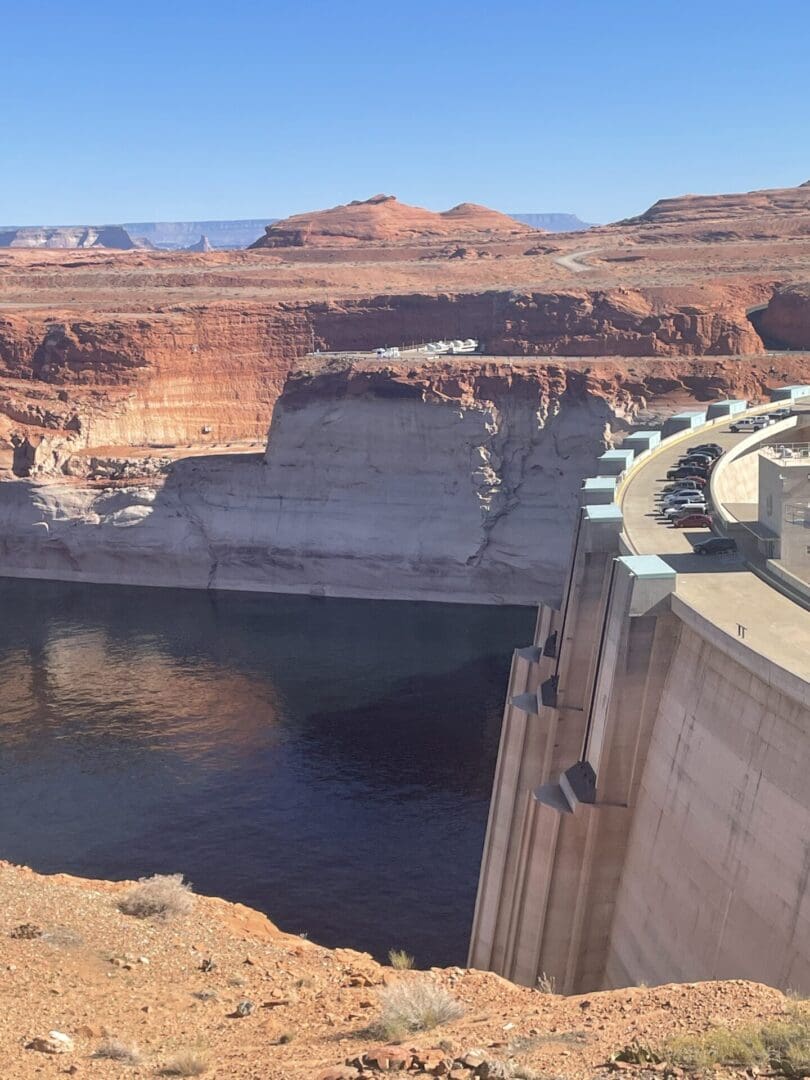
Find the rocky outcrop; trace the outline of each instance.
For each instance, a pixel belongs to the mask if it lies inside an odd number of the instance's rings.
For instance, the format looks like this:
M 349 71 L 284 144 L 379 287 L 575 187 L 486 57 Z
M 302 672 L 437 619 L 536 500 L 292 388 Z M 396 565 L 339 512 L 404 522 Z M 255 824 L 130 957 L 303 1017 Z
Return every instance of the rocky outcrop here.
M 0 247 L 23 248 L 71 249 L 90 248 L 107 248 L 123 250 L 130 250 L 138 246 L 122 226 L 77 226 L 47 227 L 31 226 L 0 230 Z
M 63 317 L 34 314 L 0 316 L 0 441 L 22 427 L 71 433 L 77 446 L 136 446 L 157 443 L 202 445 L 265 438 L 269 416 L 291 365 L 308 349 L 311 340 L 305 311 L 295 305 L 231 306 L 213 304 L 206 308 L 156 312 L 141 316 L 111 316 Z
M 414 324 L 419 326 L 421 340 L 472 336 L 481 341 L 481 350 L 490 355 L 627 356 L 730 355 L 762 352 L 762 342 L 746 316 L 747 306 L 768 293 L 763 289 L 735 286 L 646 289 L 530 291 L 516 290 L 457 295 L 382 297 L 309 306 L 316 343 L 328 349 L 373 348 L 379 344 L 412 340 Z
M 810 350 L 810 284 L 786 287 L 777 290 L 765 308 L 759 313 L 757 323 L 760 333 L 778 347 L 788 349 Z
M 192 252 L 209 252 L 213 250 L 213 248 L 206 234 L 201 234 L 200 238 L 196 243 L 191 245 L 187 248 L 185 250 Z
M 677 236 L 696 241 L 741 240 L 747 239 L 759 241 L 782 238 L 806 238 L 810 233 L 810 183 L 793 188 L 761 190 L 747 193 L 712 195 L 687 195 L 659 200 L 643 214 L 617 223 L 615 227 L 626 231 L 637 229 L 639 239 L 670 240 Z
M 412 340 L 415 326 L 424 340 L 476 336 L 486 353 L 507 356 L 659 356 L 734 355 L 761 352 L 763 343 L 746 315 L 747 308 L 771 296 L 767 287 L 731 285 L 631 290 L 494 291 L 435 295 L 385 295 L 361 299 L 279 302 L 270 304 L 221 302 L 132 315 L 15 313 L 0 316 L 0 446 L 16 430 L 70 433 L 78 446 L 135 446 L 156 443 L 203 445 L 264 438 L 270 414 L 287 375 L 313 346 L 326 350 L 375 349 L 378 345 Z
M 712 361 L 656 360 L 590 363 L 437 361 L 407 368 L 365 363 L 290 377 L 274 411 L 266 453 L 159 454 L 140 465 L 135 455 L 88 454 L 65 461 L 63 444 L 46 442 L 27 452 L 29 478 L 0 484 L 0 574 L 108 582 L 470 602 L 533 604 L 558 601 L 581 480 L 593 472 L 596 457 L 634 424 L 647 424 L 694 401 L 742 395 L 753 399 L 779 381 L 799 381 L 800 356 L 795 367 L 769 371 L 768 360 L 749 365 Z
M 536 234 L 536 230 L 504 214 L 475 204 L 463 203 L 447 211 L 439 213 L 401 203 L 393 196 L 377 195 L 365 201 L 356 201 L 326 210 L 292 216 L 267 226 L 265 236 L 253 243 L 251 248 L 322 247 L 349 247 L 363 243 L 380 244 L 396 244 L 406 242 L 428 243 L 437 241 L 508 240 Z
M 583 231 L 591 228 L 592 224 L 581 220 L 577 215 L 568 213 L 552 213 L 513 213 L 509 215 L 517 221 L 527 224 L 536 230 L 554 232 L 570 232 Z

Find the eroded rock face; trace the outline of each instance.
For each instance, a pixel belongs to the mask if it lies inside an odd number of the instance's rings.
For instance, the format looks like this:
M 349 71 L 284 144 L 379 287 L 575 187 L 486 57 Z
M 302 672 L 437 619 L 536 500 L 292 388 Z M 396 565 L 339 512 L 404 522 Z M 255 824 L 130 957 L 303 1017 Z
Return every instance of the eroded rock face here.
M 640 290 L 620 288 L 605 291 L 565 290 L 550 292 L 524 292 L 519 290 L 456 295 L 385 297 L 310 306 L 316 342 L 329 349 L 371 348 L 378 344 L 411 340 L 415 324 L 426 341 L 447 335 L 449 326 L 454 334 L 477 337 L 488 355 L 627 356 L 730 355 L 762 352 L 762 342 L 746 316 L 747 308 L 764 294 L 754 287 L 720 286 L 712 288 L 683 287 Z
M 810 285 L 795 285 L 777 290 L 765 309 L 759 315 L 759 326 L 762 333 L 784 348 L 795 349 L 810 349 Z
M 640 239 L 665 241 L 679 238 L 704 242 L 750 240 L 759 241 L 783 238 L 803 238 L 810 235 L 810 182 L 792 188 L 759 190 L 751 192 L 713 195 L 688 195 L 660 200 L 641 215 L 617 223 L 612 227 L 629 231 L 636 227 Z
M 631 425 L 650 423 L 695 401 L 731 396 L 755 398 L 774 383 L 799 380 L 803 357 L 792 357 L 794 367 L 771 374 L 767 366 L 706 360 L 601 361 L 597 363 L 438 361 L 405 370 L 368 363 L 291 378 L 275 409 L 266 453 L 150 459 L 150 475 L 138 480 L 136 459 L 87 456 L 84 468 L 67 468 L 71 478 L 20 480 L 0 484 L 0 574 L 93 581 L 470 602 L 536 604 L 558 602 L 582 478 L 593 473 L 596 457 Z
M 292 364 L 309 346 L 310 339 L 304 311 L 279 305 L 212 306 L 206 309 L 191 309 L 137 316 L 111 316 L 100 313 L 81 318 L 28 315 L 0 315 L 0 439 L 24 428 L 70 434 L 77 446 L 139 446 L 152 442 L 201 444 L 240 439 L 264 439 L 271 410 Z
M 350 247 L 363 243 L 434 242 L 438 240 L 503 240 L 536 235 L 537 230 L 507 215 L 476 204 L 462 203 L 445 212 L 438 213 L 401 203 L 394 196 L 376 195 L 369 199 L 290 217 L 266 226 L 265 235 L 252 244 L 252 248 L 319 247 Z
M 62 249 L 107 248 L 123 250 L 130 250 L 138 246 L 122 226 L 90 226 L 44 227 L 33 226 L 0 231 L 0 247 Z

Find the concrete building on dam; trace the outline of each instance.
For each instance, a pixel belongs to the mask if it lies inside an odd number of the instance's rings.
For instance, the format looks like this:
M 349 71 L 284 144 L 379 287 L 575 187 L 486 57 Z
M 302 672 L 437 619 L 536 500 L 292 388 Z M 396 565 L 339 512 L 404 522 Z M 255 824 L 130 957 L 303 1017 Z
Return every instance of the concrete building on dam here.
M 597 477 L 586 479 L 561 610 L 540 607 L 534 642 L 514 653 L 468 961 L 529 986 L 548 977 L 563 994 L 631 984 L 741 977 L 810 993 L 810 386 L 780 388 L 771 404 L 750 410 L 746 402 L 722 402 L 669 419 L 662 431 L 638 432 L 600 458 Z M 700 555 L 695 548 L 709 533 L 666 525 L 658 512 L 666 475 L 687 447 L 707 442 L 723 448 L 707 485 L 714 534 L 735 540 L 735 553 Z M 767 426 L 758 427 L 746 418 L 767 415 Z

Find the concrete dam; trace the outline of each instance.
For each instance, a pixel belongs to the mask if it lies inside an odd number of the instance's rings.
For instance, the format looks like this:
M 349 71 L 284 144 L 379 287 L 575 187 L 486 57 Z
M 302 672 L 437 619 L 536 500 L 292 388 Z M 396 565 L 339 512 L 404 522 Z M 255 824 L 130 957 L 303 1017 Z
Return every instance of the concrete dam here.
M 662 431 L 636 433 L 599 459 L 598 476 L 585 480 L 562 606 L 539 608 L 534 641 L 514 653 L 481 871 L 468 963 L 527 985 L 553 980 L 557 992 L 578 993 L 630 984 L 744 978 L 810 993 L 810 400 L 809 385 L 774 390 L 772 404 L 749 409 L 747 402 L 721 402 L 668 419 Z M 723 449 L 707 485 L 714 534 L 735 540 L 735 553 L 701 556 L 693 547 L 709 533 L 665 526 L 656 511 L 667 473 L 688 446 L 709 441 Z M 768 426 L 730 431 L 729 422 L 763 414 Z

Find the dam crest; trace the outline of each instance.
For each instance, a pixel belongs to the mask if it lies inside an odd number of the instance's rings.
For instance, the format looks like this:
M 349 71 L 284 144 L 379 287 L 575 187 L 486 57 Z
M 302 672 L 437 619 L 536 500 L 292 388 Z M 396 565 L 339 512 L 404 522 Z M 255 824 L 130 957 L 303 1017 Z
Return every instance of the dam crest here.
M 599 459 L 597 475 L 584 481 L 561 608 L 540 605 L 533 643 L 514 652 L 468 961 L 530 987 L 548 979 L 565 994 L 643 983 L 743 978 L 810 992 L 810 536 L 810 385 L 775 389 L 771 404 L 750 409 L 746 401 L 727 401 L 669 418 L 662 431 L 638 432 Z M 707 484 L 714 534 L 734 541 L 730 554 L 700 555 L 694 546 L 709 534 L 665 526 L 655 512 L 665 477 L 687 445 L 710 441 L 723 449 Z M 728 424 L 763 413 L 769 426 L 732 432 Z

